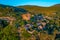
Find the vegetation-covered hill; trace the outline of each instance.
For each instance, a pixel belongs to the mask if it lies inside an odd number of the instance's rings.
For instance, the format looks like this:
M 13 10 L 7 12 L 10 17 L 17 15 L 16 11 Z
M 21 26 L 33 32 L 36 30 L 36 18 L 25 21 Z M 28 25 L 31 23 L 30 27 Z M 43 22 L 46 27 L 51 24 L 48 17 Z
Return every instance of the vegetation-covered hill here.
M 20 14 L 28 12 L 28 11 L 22 8 L 13 7 L 13 6 L 4 5 L 0 4 L 0 13 L 1 15 L 0 16 L 11 16 L 15 15 L 15 16 Z
M 48 7 L 36 6 L 30 5 L 20 6 L 16 7 L 5 5 L 0 4 L 0 12 L 6 13 L 11 13 L 9 12 L 16 13 L 24 13 L 28 12 L 35 13 L 42 13 L 46 15 L 54 15 L 52 14 L 58 12 L 59 13 L 58 16 L 60 14 L 60 10 L 59 7 L 60 9 L 60 4 L 58 4 Z M 3 12 L 3 11 L 4 11 L 5 12 Z M 2 13 L 0 13 L 0 14 L 1 14 Z
M 55 5 L 48 7 L 35 6 L 31 5 L 20 6 L 16 7 L 7 5 L 4 5 L 0 4 L 0 40 L 54 40 L 58 38 L 60 40 L 60 37 L 57 36 L 60 35 L 60 4 Z M 57 35 L 56 36 L 56 34 L 57 34 Z
M 33 13 L 43 13 L 47 15 L 49 15 L 56 12 L 60 12 L 60 4 L 58 4 L 48 7 L 37 6 L 29 5 L 22 6 L 18 6 L 19 8 L 23 8 Z
M 25 14 L 27 11 L 28 13 L 28 11 L 22 8 L 13 7 L 13 6 L 4 5 L 0 4 L 0 40 L 20 40 L 20 36 L 19 38 L 18 34 L 19 36 L 18 32 L 17 27 L 19 24 L 18 25 L 18 20 L 21 20 L 21 14 Z

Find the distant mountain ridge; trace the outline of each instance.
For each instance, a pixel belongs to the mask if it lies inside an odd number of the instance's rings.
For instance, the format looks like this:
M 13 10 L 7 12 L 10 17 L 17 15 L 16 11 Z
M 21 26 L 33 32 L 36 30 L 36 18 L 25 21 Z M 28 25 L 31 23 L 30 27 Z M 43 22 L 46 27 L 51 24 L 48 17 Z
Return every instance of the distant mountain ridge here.
M 58 4 L 48 7 L 44 7 L 40 6 L 30 5 L 18 6 L 14 7 L 16 6 L 12 6 L 0 4 L 0 9 L 1 7 L 0 11 L 4 12 L 4 11 L 6 8 L 6 6 L 8 10 L 6 11 L 9 11 L 9 9 L 12 9 L 11 12 L 15 12 L 13 13 L 18 12 L 16 13 L 20 12 L 24 13 L 28 12 L 35 13 L 42 13 L 49 14 L 49 15 L 55 12 L 60 12 L 60 4 Z M 3 10 L 3 8 L 4 8 L 4 9 Z M 13 10 L 14 11 L 12 11 L 12 10 Z
M 49 7 L 45 7 L 39 6 L 30 5 L 18 6 L 19 8 L 23 8 L 31 12 L 42 13 L 50 14 L 56 12 L 58 12 L 59 11 L 60 13 L 60 4 L 55 4 L 57 5 L 53 5 Z
M 28 11 L 22 8 L 19 8 L 12 6 L 0 4 L 0 8 L 3 9 L 3 8 L 6 9 L 6 8 L 9 9 L 9 8 L 14 9 L 14 11 L 25 13 L 23 12 L 27 12 Z
M 52 5 L 55 6 L 60 6 L 60 4 L 55 4 L 57 5 Z

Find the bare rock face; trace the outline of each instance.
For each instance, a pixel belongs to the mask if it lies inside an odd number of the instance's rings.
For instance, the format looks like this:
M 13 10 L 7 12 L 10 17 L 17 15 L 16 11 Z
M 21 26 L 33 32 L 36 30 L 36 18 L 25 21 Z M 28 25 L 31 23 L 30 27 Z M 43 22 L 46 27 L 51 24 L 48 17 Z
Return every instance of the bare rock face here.
M 23 20 L 30 20 L 30 18 L 31 14 L 29 13 L 25 13 L 27 14 L 23 14 L 22 17 Z

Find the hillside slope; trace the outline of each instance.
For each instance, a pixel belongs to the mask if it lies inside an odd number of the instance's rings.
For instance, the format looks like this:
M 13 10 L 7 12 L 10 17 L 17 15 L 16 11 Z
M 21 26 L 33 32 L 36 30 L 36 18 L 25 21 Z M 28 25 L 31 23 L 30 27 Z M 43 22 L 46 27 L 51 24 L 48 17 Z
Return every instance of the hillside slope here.
M 19 15 L 19 14 L 28 12 L 28 11 L 22 8 L 12 7 L 14 6 L 4 5 L 0 4 L 0 13 L 1 15 L 0 16 L 8 16 Z
M 2 5 L 2 4 L 0 4 L 0 38 L 1 40 L 47 40 L 48 39 L 48 40 L 54 40 L 56 36 L 57 37 L 56 34 L 60 32 L 60 17 L 59 17 L 60 16 L 60 6 L 59 5 L 55 5 L 50 7 L 39 7 L 39 6 L 31 6 L 31 5 L 27 5 L 27 6 L 12 7 L 14 6 Z M 42 14 L 38 14 L 38 13 L 42 13 Z M 46 17 L 45 15 L 47 15 Z M 60 34 L 58 34 L 59 36 Z M 43 15 L 44 14 L 44 15 Z M 55 31 L 56 30 L 56 31 Z M 60 38 L 60 37 L 59 37 Z M 56 39 L 57 39 L 57 38 Z
M 18 6 L 19 8 L 23 8 L 33 13 L 33 12 L 36 13 L 44 13 L 48 15 L 49 15 L 55 12 L 60 12 L 60 3 L 59 5 L 57 4 L 49 7 L 44 7 L 38 6 L 28 5 L 22 6 Z

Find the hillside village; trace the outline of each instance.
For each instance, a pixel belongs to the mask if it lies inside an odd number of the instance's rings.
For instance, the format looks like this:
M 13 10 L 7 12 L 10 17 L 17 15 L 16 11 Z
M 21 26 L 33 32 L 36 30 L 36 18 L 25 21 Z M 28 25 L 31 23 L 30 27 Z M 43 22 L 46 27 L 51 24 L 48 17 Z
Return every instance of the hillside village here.
M 53 33 L 55 30 L 59 30 L 60 28 L 59 26 L 58 28 L 59 24 L 58 26 L 55 21 L 57 19 L 52 17 L 42 15 L 42 14 L 31 15 L 28 13 L 28 14 L 22 14 L 26 16 L 22 16 L 23 20 L 26 20 L 24 25 L 25 30 L 29 33 L 33 35 L 36 30 L 39 34 L 39 32 L 44 32 L 49 34 L 50 35 L 55 34 Z M 28 17 L 28 15 L 29 14 L 29 16 L 31 17 Z M 60 33 L 59 31 L 58 33 Z M 26 18 L 27 18 L 28 19 L 26 19 Z M 30 19 L 30 20 L 29 21 L 29 19 Z M 56 32 L 56 34 L 57 34 L 57 33 Z M 52 40 L 52 39 L 51 38 L 51 40 Z
M 1 34 L 0 39 L 2 40 L 6 40 L 4 39 L 9 40 L 55 40 L 60 39 L 60 15 L 59 17 L 60 12 L 52 12 L 52 13 L 48 15 L 44 13 L 40 12 L 42 13 L 38 12 L 39 13 L 35 12 L 37 13 L 33 12 L 35 11 L 31 12 L 26 10 L 22 8 L 19 8 L 10 6 L 6 8 L 7 7 L 4 5 L 2 6 L 5 6 L 4 8 L 0 7 L 0 36 Z M 3 11 L 3 12 L 2 13 L 2 11 Z M 32 15 L 32 13 L 33 13 L 33 14 Z M 49 15 L 50 15 L 50 16 L 49 17 Z

